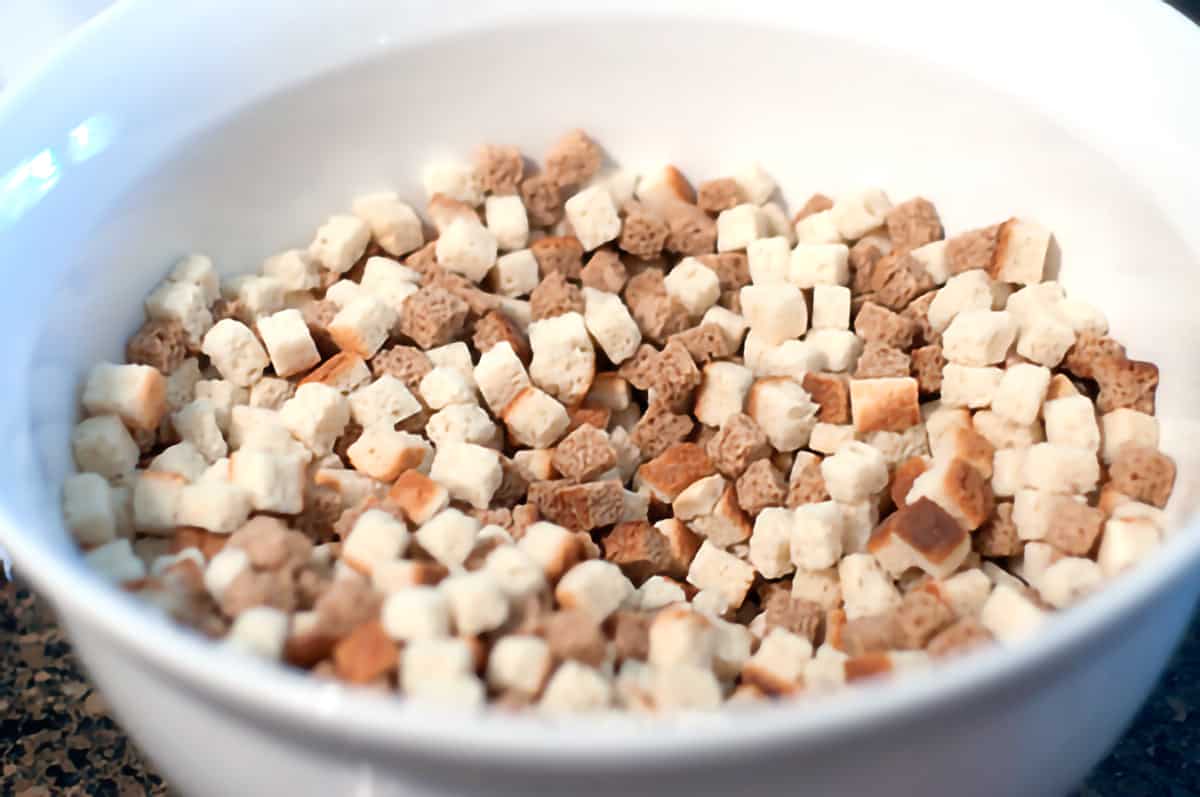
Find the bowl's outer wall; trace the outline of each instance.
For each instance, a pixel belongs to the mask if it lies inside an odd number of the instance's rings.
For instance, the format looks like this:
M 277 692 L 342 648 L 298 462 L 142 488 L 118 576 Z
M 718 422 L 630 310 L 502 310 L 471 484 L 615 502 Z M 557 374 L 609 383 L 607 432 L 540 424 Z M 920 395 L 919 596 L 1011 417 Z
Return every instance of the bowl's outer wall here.
M 970 53 L 889 7 L 853 19 L 846 3 L 810 19 L 785 2 L 736 11 L 709 3 L 615 4 L 603 24 L 545 22 L 577 11 L 536 2 L 501 9 L 469 4 L 396 6 L 365 0 L 287 21 L 258 6 L 233 13 L 222 2 L 183 10 L 136 2 L 108 16 L 36 84 L 54 104 L 27 103 L 0 141 L 0 168 L 52 145 L 62 173 L 40 201 L 0 235 L 0 260 L 23 263 L 0 301 L 0 355 L 15 366 L 0 411 L 0 429 L 12 450 L 0 462 L 6 542 L 32 582 L 58 606 L 86 664 L 138 741 L 188 793 L 391 794 L 563 791 L 562 770 L 582 779 L 576 793 L 729 790 L 753 781 L 765 793 L 811 787 L 815 792 L 968 794 L 1061 793 L 1081 776 L 1125 726 L 1165 662 L 1199 588 L 1194 579 L 1139 606 L 1096 633 L 1105 595 L 1049 629 L 1038 667 L 992 678 L 972 697 L 923 704 L 880 723 L 862 702 L 830 711 L 864 720 L 825 739 L 809 731 L 823 722 L 795 708 L 798 731 L 762 738 L 750 723 L 721 750 L 654 767 L 638 749 L 680 760 L 677 736 L 636 731 L 603 741 L 607 750 L 630 747 L 628 766 L 589 764 L 577 749 L 563 767 L 550 750 L 589 737 L 584 724 L 556 739 L 514 724 L 513 738 L 530 738 L 533 752 L 481 768 L 482 755 L 469 743 L 418 753 L 420 729 L 366 740 L 356 727 L 389 727 L 390 715 L 377 705 L 358 716 L 333 692 L 309 725 L 280 723 L 277 708 L 308 693 L 270 683 L 261 672 L 149 623 L 126 603 L 94 590 L 58 520 L 57 485 L 70 466 L 67 440 L 86 363 L 120 356 L 122 339 L 139 323 L 139 302 L 175 256 L 194 249 L 211 253 L 226 274 L 251 270 L 272 251 L 304 244 L 318 222 L 362 191 L 393 187 L 419 203 L 419 166 L 441 152 L 464 156 L 483 139 L 510 142 L 538 154 L 561 128 L 581 124 L 634 167 L 669 158 L 697 178 L 721 174 L 759 158 L 800 204 L 808 193 L 883 184 L 898 198 L 922 192 L 937 202 L 950 231 L 988 224 L 1013 213 L 1038 218 L 1056 231 L 1067 287 L 1107 310 L 1115 332 L 1135 355 L 1158 362 L 1165 376 L 1159 400 L 1166 447 L 1180 462 L 1182 508 L 1193 507 L 1200 370 L 1186 341 L 1200 340 L 1196 275 L 1197 231 L 1179 224 L 1177 182 L 1200 174 L 1193 149 L 1187 158 L 1174 150 L 1200 138 L 1193 104 L 1163 102 L 1158 59 L 1183 58 L 1174 39 L 1155 42 L 1154 59 L 1135 33 L 1157 13 L 1116 2 L 1091 18 L 1097 36 L 1132 32 L 1121 74 L 1141 88 L 1123 93 L 1122 116 L 1088 117 L 1086 102 L 1126 84 L 1091 85 L 1108 61 L 1074 58 L 1045 73 L 1048 86 L 1079 69 L 1070 91 L 1039 93 L 1029 67 L 1069 25 L 1069 13 L 1016 4 L 981 43 L 956 3 L 937 9 L 946 30 L 972 30 Z M 985 73 L 992 38 L 1029 43 L 1051 31 L 1019 64 L 1003 46 L 994 77 L 1023 100 L 984 90 L 955 72 Z M 70 161 L 62 136 L 87 119 L 113 136 L 91 160 Z M 961 70 L 934 69 L 892 49 L 918 52 L 922 36 L 930 58 L 958 58 Z M 430 733 L 471 738 L 473 725 L 431 719 Z M 1086 652 L 1061 642 L 1067 627 L 1088 630 Z M 705 24 L 706 14 L 757 18 L 755 25 Z M 240 689 L 262 695 L 261 713 L 229 698 Z M 1195 528 L 1171 552 L 1193 562 Z M 791 26 L 836 30 L 844 41 L 785 30 Z M 184 58 L 176 41 L 185 35 L 202 44 Z M 633 21 L 642 7 L 674 18 Z M 476 26 L 486 33 L 442 35 Z

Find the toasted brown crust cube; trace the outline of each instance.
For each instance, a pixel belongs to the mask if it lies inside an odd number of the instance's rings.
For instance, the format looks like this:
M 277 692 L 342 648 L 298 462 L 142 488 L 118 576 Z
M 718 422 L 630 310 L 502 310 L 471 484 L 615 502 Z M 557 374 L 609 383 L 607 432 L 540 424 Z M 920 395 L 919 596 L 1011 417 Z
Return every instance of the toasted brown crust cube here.
M 499 195 L 511 195 L 516 193 L 524 174 L 524 160 L 518 148 L 510 146 L 484 145 L 476 152 L 476 173 L 479 177 L 485 191 Z
M 917 381 L 919 392 L 924 395 L 928 395 L 940 392 L 942 387 L 943 371 L 947 363 L 941 344 L 932 344 L 912 350 L 911 359 L 911 371 L 913 376 Z
M 915 480 L 929 468 L 928 462 L 922 457 L 914 456 L 898 464 L 893 471 L 889 493 L 895 506 L 902 507 L 906 504 L 906 498 Z
M 697 480 L 716 473 L 712 462 L 701 446 L 693 443 L 677 443 L 639 467 L 638 474 L 641 482 L 649 487 L 657 498 L 665 502 L 671 502 L 688 486 Z
M 542 625 L 542 633 L 555 660 L 560 661 L 574 660 L 590 666 L 598 666 L 602 664 L 607 650 L 607 642 L 601 628 L 587 612 L 580 610 L 559 610 L 544 618 Z
M 565 477 L 578 481 L 587 481 L 612 468 L 616 463 L 616 453 L 606 433 L 588 424 L 583 424 L 561 440 L 555 448 L 552 463 L 555 469 Z
M 676 339 L 670 341 L 648 366 L 650 389 L 655 390 L 655 398 L 677 411 L 685 411 L 690 407 L 692 394 L 701 382 L 701 374 L 690 354 L 684 345 Z
M 855 429 L 861 433 L 876 431 L 902 431 L 920 423 L 919 391 L 916 380 L 910 377 L 897 378 L 851 379 L 850 384 L 850 400 Z
M 1101 509 L 1074 501 L 1064 501 L 1056 503 L 1053 516 L 1047 528 L 1044 541 L 1070 556 L 1087 556 L 1092 550 L 1099 536 L 1106 517 Z
M 582 270 L 580 276 L 584 286 L 616 294 L 620 293 L 627 281 L 627 270 L 615 251 L 606 247 L 594 252 Z
M 894 670 L 890 655 L 885 652 L 873 652 L 847 659 L 843 664 L 846 682 L 854 682 L 872 679 L 888 675 Z
M 985 522 L 973 535 L 973 547 L 981 556 L 999 558 L 1019 555 L 1023 549 L 1024 541 L 1019 538 L 1015 524 L 1012 519 L 1012 502 L 996 504 L 994 515 Z
M 783 477 L 768 459 L 759 459 L 751 464 L 735 483 L 738 502 L 742 509 L 753 517 L 765 508 L 782 506 L 786 499 L 788 487 Z
M 911 347 L 916 329 L 913 321 L 872 301 L 865 302 L 854 319 L 854 330 L 867 344 L 876 343 L 904 350 Z
M 797 470 L 793 470 L 790 478 L 785 505 L 789 508 L 794 508 L 801 505 L 811 503 L 819 503 L 830 499 L 820 467 L 821 458 L 814 458 L 811 463 Z
M 668 539 L 657 529 L 647 521 L 633 521 L 619 524 L 603 538 L 603 550 L 605 559 L 619 566 L 632 582 L 639 585 L 651 576 L 664 573 L 671 569 L 672 558 Z
M 500 311 L 492 310 L 475 323 L 472 339 L 475 348 L 481 355 L 500 342 L 508 342 L 519 359 L 528 365 L 531 355 L 529 344 L 525 335 L 510 318 Z
M 582 267 L 583 246 L 575 236 L 554 236 L 540 239 L 530 244 L 530 249 L 538 263 L 540 273 L 543 279 L 556 272 L 569 279 L 579 279 Z
M 699 186 L 697 194 L 697 204 L 702 210 L 715 216 L 722 211 L 730 209 L 746 201 L 743 192 L 734 178 L 718 178 L 703 182 Z
M 712 323 L 707 323 L 683 331 L 672 336 L 668 341 L 668 345 L 673 341 L 677 341 L 683 345 L 695 362 L 702 365 L 715 360 L 727 358 L 736 353 L 736 346 L 734 346 L 720 327 Z
M 1097 370 L 1109 364 L 1126 360 L 1125 347 L 1110 337 L 1089 332 L 1084 332 L 1077 336 L 1076 341 L 1064 356 L 1062 366 L 1073 375 L 1087 379 L 1097 379 Z
M 840 643 L 844 651 L 851 657 L 859 657 L 881 653 L 898 647 L 899 630 L 894 612 L 886 612 L 881 614 L 865 616 L 847 620 L 840 630 Z
M 573 484 L 562 482 L 539 482 L 530 486 L 529 499 L 535 503 L 541 515 L 551 521 L 574 531 L 585 531 L 616 523 L 620 520 L 624 510 L 624 491 L 620 482 L 615 479 L 581 484 Z
M 888 213 L 885 221 L 888 233 L 895 251 L 904 253 L 928 243 L 939 240 L 943 237 L 943 229 L 936 209 L 932 203 L 921 197 L 915 197 L 893 207 Z
M 1155 402 L 1159 376 L 1157 366 L 1147 362 L 1124 359 L 1117 361 L 1108 361 L 1098 364 L 1094 369 L 1096 381 L 1100 384 L 1100 391 L 1096 400 L 1097 409 L 1103 414 L 1121 408 L 1128 408 L 1153 415 L 1155 411 Z
M 427 286 L 410 295 L 405 301 L 400 324 L 401 332 L 426 350 L 452 341 L 462 333 L 470 308 L 462 299 L 439 287 Z
M 896 348 L 877 342 L 870 342 L 865 347 L 858 360 L 854 374 L 855 379 L 868 379 L 890 377 L 907 377 L 910 372 L 910 358 L 908 354 Z
M 793 218 L 793 223 L 797 223 L 805 218 L 816 213 L 831 209 L 834 203 L 830 197 L 820 193 L 815 193 L 807 199 L 805 203 L 796 213 Z
M 975 618 L 970 616 L 961 618 L 932 638 L 925 649 L 931 657 L 942 659 L 964 654 L 994 642 L 992 634 Z
M 749 267 L 747 255 L 742 252 L 724 252 L 726 253 L 700 255 L 697 259 L 703 264 L 714 271 L 718 275 L 719 286 L 723 292 L 728 291 L 736 291 L 750 283 Z
M 956 570 L 969 551 L 971 543 L 968 531 L 943 509 L 931 500 L 922 498 L 897 510 L 875 529 L 867 544 L 868 551 L 875 555 L 886 568 L 897 574 L 914 565 L 936 577 L 945 577 Z
M 546 275 L 530 295 L 530 309 L 533 320 L 540 320 L 572 312 L 584 314 L 585 305 L 580 288 L 567 280 L 562 272 L 552 271 Z
M 787 589 L 773 592 L 764 602 L 766 631 L 779 627 L 803 637 L 816 644 L 820 632 L 825 618 L 825 611 L 818 605 L 809 601 L 792 597 Z
M 666 250 L 683 255 L 695 256 L 712 253 L 716 247 L 717 230 L 715 220 L 696 205 L 682 202 L 674 202 L 666 205 L 663 209 L 664 216 L 668 229 L 668 234 L 665 245 Z
M 1126 444 L 1120 451 L 1109 468 L 1110 483 L 1114 489 L 1131 498 L 1162 508 L 1166 505 L 1174 486 L 1176 474 L 1176 466 L 1171 458 L 1151 447 Z
M 812 400 L 820 406 L 818 417 L 819 422 L 841 425 L 849 423 L 851 419 L 849 382 L 843 375 L 814 372 L 807 372 L 804 377 L 802 385 L 811 396 Z
M 564 215 L 563 201 L 558 184 L 548 174 L 538 174 L 525 178 L 520 184 L 520 193 L 528 214 L 532 226 L 548 228 L 557 223 Z
M 849 256 L 849 263 L 851 270 L 851 280 L 850 285 L 853 295 L 852 302 L 856 299 L 869 302 L 873 297 L 871 293 L 875 267 L 884 255 L 877 241 L 870 238 L 864 238 L 850 247 Z M 854 312 L 855 317 L 860 309 Z
M 925 648 L 932 638 L 955 621 L 954 612 L 942 601 L 929 592 L 922 590 L 912 590 L 905 595 L 895 613 L 897 647 L 909 650 L 919 650 Z
M 621 250 L 639 258 L 649 260 L 657 257 L 661 254 L 670 231 L 666 221 L 656 212 L 637 202 L 628 202 L 623 209 L 624 215 L 618 246 Z
M 397 345 L 380 351 L 370 362 L 373 375 L 377 378 L 385 374 L 391 375 L 403 382 L 414 395 L 419 395 L 419 383 L 433 368 L 432 362 L 423 350 L 410 346 Z
M 901 317 L 910 321 L 914 324 L 914 330 L 913 341 L 914 345 L 927 345 L 936 343 L 940 344 L 940 333 L 934 332 L 928 318 L 929 307 L 936 296 L 937 291 L 929 291 L 910 302 L 901 313 Z
M 744 473 L 752 462 L 770 457 L 771 448 L 764 432 L 750 416 L 744 413 L 736 413 L 728 418 L 725 423 L 706 444 L 706 452 L 719 473 L 728 478 L 735 479 Z
M 618 370 L 618 375 L 627 380 L 632 387 L 645 391 L 651 387 L 653 380 L 653 365 L 658 356 L 658 350 L 648 343 L 643 343 L 638 347 L 633 356 L 626 360 Z
M 334 645 L 332 655 L 336 673 L 339 678 L 350 683 L 365 684 L 389 673 L 397 667 L 399 660 L 399 649 L 395 642 L 387 636 L 379 620 L 372 620 L 358 626 L 348 635 Z
M 129 363 L 147 365 L 155 368 L 164 375 L 168 375 L 178 367 L 188 355 L 188 336 L 181 323 L 174 320 L 149 320 L 129 340 L 126 347 L 126 358 Z
M 551 148 L 545 158 L 546 173 L 560 186 L 581 185 L 597 173 L 603 158 L 602 148 L 582 130 L 574 129 L 563 135 Z
M 1002 225 L 999 224 L 965 232 L 948 239 L 945 252 L 948 270 L 951 275 L 956 275 L 965 271 L 975 269 L 984 269 L 990 273 L 994 262 L 999 238 Z
M 630 438 L 646 457 L 659 457 L 672 446 L 681 442 L 690 434 L 695 425 L 691 417 L 685 414 L 676 414 L 662 402 L 653 402 L 635 426 Z
M 875 301 L 881 305 L 894 311 L 900 311 L 919 296 L 933 289 L 935 284 L 920 262 L 908 254 L 898 255 L 893 254 L 881 258 L 873 270 L 871 288 L 875 295 Z

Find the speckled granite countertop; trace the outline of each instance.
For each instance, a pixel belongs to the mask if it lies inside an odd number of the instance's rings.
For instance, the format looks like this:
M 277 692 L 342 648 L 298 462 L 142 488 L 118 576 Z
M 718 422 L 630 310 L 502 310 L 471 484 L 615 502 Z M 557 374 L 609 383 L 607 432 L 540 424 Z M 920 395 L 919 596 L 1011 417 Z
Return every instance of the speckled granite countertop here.
M 18 797 L 57 797 L 61 795 L 169 795 L 169 788 L 108 715 L 105 703 L 76 666 L 69 644 L 42 603 L 27 590 L 11 582 L 0 587 L 0 795 Z M 1124 738 L 1077 792 L 1077 797 L 1181 797 L 1200 794 L 1200 614 L 1154 694 Z

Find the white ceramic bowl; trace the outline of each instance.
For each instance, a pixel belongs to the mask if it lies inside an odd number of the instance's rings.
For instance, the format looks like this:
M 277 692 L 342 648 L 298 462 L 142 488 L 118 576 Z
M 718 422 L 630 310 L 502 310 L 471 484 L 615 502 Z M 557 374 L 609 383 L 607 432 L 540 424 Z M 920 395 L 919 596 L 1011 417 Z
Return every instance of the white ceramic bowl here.
M 1200 113 L 1192 81 L 1200 72 L 1200 34 L 1166 6 L 1135 1 L 1080 4 L 1008 2 L 1004 11 L 971 3 L 753 3 L 629 0 L 590 7 L 539 0 L 499 4 L 363 1 L 320 6 L 209 0 L 201 4 L 131 2 L 101 16 L 0 104 L 0 359 L 6 371 L 0 401 L 0 538 L 21 571 L 56 606 L 84 662 L 131 733 L 186 794 L 300 794 L 727 794 L 750 787 L 760 794 L 1058 794 L 1073 786 L 1115 740 L 1158 677 L 1199 592 L 1200 530 L 1183 521 L 1195 499 L 1199 384 L 1195 201 L 1200 185 Z M 235 656 L 173 627 L 85 571 L 60 522 L 56 487 L 70 468 L 68 440 L 82 372 L 95 359 L 117 357 L 140 316 L 140 300 L 176 255 L 195 250 L 210 252 L 226 273 L 251 270 L 271 251 L 304 243 L 318 222 L 363 190 L 393 187 L 419 198 L 418 167 L 437 152 L 465 153 L 482 140 L 515 143 L 536 154 L 561 130 L 578 124 L 631 164 L 670 159 L 696 175 L 712 175 L 759 158 L 799 202 L 808 193 L 880 184 L 900 198 L 919 192 L 935 199 L 951 231 L 992 222 L 1016 212 L 1053 227 L 1062 250 L 1062 276 L 1070 291 L 1099 304 L 1134 355 L 1160 364 L 1163 444 L 1180 464 L 1176 529 L 1161 552 L 1016 650 L 976 656 L 927 677 L 764 710 L 650 722 L 621 718 L 563 720 L 461 715 L 351 691 Z

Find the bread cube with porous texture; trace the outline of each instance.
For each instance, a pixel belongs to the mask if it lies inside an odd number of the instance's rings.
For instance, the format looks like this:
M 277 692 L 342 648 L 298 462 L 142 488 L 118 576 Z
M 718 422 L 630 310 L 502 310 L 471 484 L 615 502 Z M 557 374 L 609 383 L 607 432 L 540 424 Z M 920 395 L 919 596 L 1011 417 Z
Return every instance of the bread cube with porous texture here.
M 555 597 L 561 607 L 583 611 L 597 622 L 601 623 L 634 593 L 634 587 L 618 566 L 608 561 L 593 559 L 575 565 L 562 576 L 555 589 Z
M 729 417 L 742 411 L 747 396 L 754 381 L 754 374 L 747 368 L 732 362 L 722 361 L 706 364 L 702 372 L 702 381 L 696 392 L 693 413 L 700 422 L 713 427 L 721 428 Z
M 509 605 L 505 595 L 492 575 L 484 571 L 454 574 L 440 583 L 439 588 L 446 594 L 455 630 L 460 635 L 472 636 L 495 630 L 509 618 Z
M 76 540 L 83 545 L 100 545 L 116 538 L 117 523 L 111 487 L 103 477 L 94 473 L 80 473 L 68 477 L 64 482 L 62 503 L 65 524 Z
M 851 330 L 829 329 L 814 329 L 806 337 L 806 341 L 817 351 L 825 366 L 822 370 L 841 373 L 853 370 L 864 348 L 864 341 Z
M 586 327 L 610 361 L 618 365 L 634 355 L 642 341 L 641 331 L 623 301 L 615 294 L 584 286 L 582 292 L 585 304 L 584 319 Z M 701 266 L 704 271 L 712 272 Z
M 438 366 L 434 368 L 422 378 L 418 389 L 426 405 L 435 410 L 442 409 L 453 404 L 476 404 L 476 395 L 473 386 L 457 371 L 451 368 Z
M 423 437 L 406 432 L 395 430 L 392 424 L 385 421 L 364 428 L 357 440 L 348 447 L 346 455 L 354 469 L 382 482 L 392 482 L 407 470 L 421 467 L 432 454 L 432 449 Z
M 84 408 L 89 415 L 117 415 L 127 425 L 135 429 L 148 430 L 156 429 L 167 411 L 166 392 L 166 380 L 163 374 L 151 366 L 134 364 L 118 365 L 99 363 L 90 370 L 83 392 L 82 401 Z
M 326 269 L 337 274 L 342 274 L 350 270 L 363 254 L 371 238 L 370 228 L 366 222 L 356 216 L 346 215 L 336 215 L 331 217 L 318 229 L 314 239 L 309 247 L 308 252 L 318 263 Z
M 482 354 L 473 371 L 474 380 L 492 412 L 500 416 L 509 404 L 521 391 L 530 386 L 529 378 L 524 366 L 509 342 L 503 341 L 494 345 Z
M 1049 367 L 1057 367 L 1076 340 L 1075 332 L 1070 325 L 1050 315 L 1038 315 L 1021 326 L 1016 348 L 1017 353 L 1031 361 Z
M 977 409 L 989 407 L 994 399 L 1004 374 L 1004 370 L 996 367 L 980 367 L 949 363 L 944 367 L 941 402 L 947 406 Z
M 850 620 L 879 614 L 898 607 L 902 599 L 899 591 L 875 557 L 868 553 L 853 553 L 843 558 L 838 565 L 839 584 L 843 598 L 846 616 Z
M 958 313 L 943 333 L 942 343 L 944 356 L 951 362 L 969 366 L 980 367 L 1002 362 L 1016 337 L 1017 331 L 1015 320 L 1008 312 L 979 309 L 970 309 Z
M 581 558 L 581 551 L 577 540 L 569 530 L 554 523 L 539 521 L 530 525 L 518 542 L 518 547 L 540 566 L 547 581 L 555 582 L 572 566 Z
M 527 295 L 538 285 L 539 275 L 537 259 L 530 249 L 520 249 L 500 256 L 491 270 L 491 281 L 495 290 L 503 296 L 514 297 Z
M 529 326 L 528 333 L 533 356 L 528 371 L 533 383 L 564 403 L 571 406 L 583 399 L 595 375 L 595 354 L 583 316 L 576 312 L 570 312 L 534 322 Z
M 841 285 L 818 284 L 814 287 L 813 300 L 813 309 L 811 322 L 813 329 L 822 329 L 845 330 L 849 329 L 851 305 L 851 292 L 849 288 Z
M 387 303 L 371 295 L 362 294 L 345 305 L 328 325 L 329 334 L 341 350 L 355 354 L 365 359 L 373 357 L 387 339 L 398 318 L 397 311 Z
M 570 424 L 569 415 L 561 403 L 540 389 L 530 386 L 523 389 L 507 404 L 502 413 L 502 418 L 511 436 L 520 444 L 538 449 L 550 448 L 565 432 Z
M 258 318 L 257 327 L 276 373 L 281 377 L 287 377 L 309 369 L 320 362 L 320 357 L 304 319 L 297 309 L 285 309 L 271 315 Z
M 747 257 L 750 279 L 753 284 L 760 285 L 780 284 L 787 281 L 791 254 L 787 237 L 777 235 L 769 238 L 761 238 L 750 242 L 747 248 Z
M 745 203 L 721 212 L 717 218 L 717 252 L 725 252 L 745 249 L 754 240 L 767 237 L 768 233 L 766 217 L 756 204 Z
M 1010 219 L 1002 225 L 991 269 L 993 277 L 1003 282 L 1022 284 L 1035 284 L 1042 282 L 1051 236 L 1050 231 L 1035 222 L 1017 219 Z
M 446 508 L 420 526 L 415 535 L 418 545 L 446 568 L 454 569 L 461 566 L 473 548 L 480 528 L 478 521 L 454 508 Z
M 497 452 L 492 449 L 467 443 L 448 443 L 438 448 L 432 464 L 431 477 L 446 487 L 452 498 L 464 501 L 479 509 L 486 509 L 502 479 L 502 470 Z
M 342 544 L 341 558 L 364 575 L 370 575 L 378 564 L 395 560 L 403 554 L 409 543 L 409 534 L 406 525 L 389 513 L 378 509 L 370 509 L 361 515 Z
M 762 510 L 755 518 L 753 531 L 749 544 L 748 560 L 764 578 L 778 578 L 786 575 L 796 569 L 790 558 L 790 549 L 794 523 L 794 513 L 790 510 L 778 507 L 770 507 Z
M 145 471 L 138 475 L 133 492 L 134 525 L 137 531 L 150 534 L 163 535 L 170 533 L 176 526 L 179 502 L 182 491 L 187 482 L 186 478 L 177 473 L 160 471 Z
M 1000 642 L 1013 643 L 1026 639 L 1038 630 L 1047 617 L 1046 611 L 1038 606 L 1030 597 L 1009 584 L 1001 584 L 995 588 L 980 612 L 980 621 Z
M 385 373 L 372 382 L 351 392 L 348 399 L 352 419 L 361 426 L 366 427 L 384 423 L 394 425 L 411 417 L 421 410 L 421 405 L 401 380 L 389 374 Z
M 663 285 L 668 295 L 678 300 L 687 310 L 692 317 L 699 317 L 710 307 L 715 304 L 721 293 L 717 274 L 694 257 L 687 257 L 666 274 Z
M 864 442 L 853 441 L 842 444 L 836 451 L 821 462 L 821 472 L 830 495 L 836 500 L 845 503 L 854 503 L 871 498 L 886 488 L 888 480 L 887 463 L 880 451 Z
M 299 386 L 294 396 L 285 403 L 279 412 L 280 419 L 294 437 L 317 455 L 323 455 L 331 452 L 334 443 L 344 430 L 350 418 L 350 406 L 346 397 L 338 390 L 319 383 L 307 383 Z
M 942 508 L 967 529 L 972 530 L 979 528 L 991 513 L 994 507 L 994 497 L 989 484 L 981 473 L 964 460 L 955 458 L 935 461 L 931 467 L 915 479 L 905 500 L 910 505 L 926 497 Z
M 607 709 L 613 699 L 612 684 L 607 677 L 594 668 L 572 660 L 563 663 L 557 668 L 544 689 L 538 705 L 539 710 L 548 714 L 560 714 L 599 711 Z
M 834 567 L 838 562 L 843 552 L 843 538 L 845 530 L 845 519 L 839 506 L 833 500 L 799 505 L 794 511 L 789 553 L 791 560 L 799 571 L 816 571 Z
M 182 326 L 191 345 L 198 345 L 213 324 L 213 317 L 210 308 L 212 301 L 205 288 L 190 282 L 177 282 L 168 280 L 163 282 L 145 299 L 144 306 L 147 317 L 154 321 L 177 322 Z
M 1103 461 L 1107 464 L 1111 464 L 1125 446 L 1131 445 L 1154 449 L 1159 446 L 1159 428 L 1157 419 L 1152 415 L 1129 408 L 1120 408 L 1104 414 L 1100 419 L 1103 443 L 1101 453 Z
M 407 254 L 421 248 L 424 244 L 421 222 L 415 211 L 408 205 L 401 201 L 395 192 L 378 192 L 357 197 L 352 204 L 353 213 L 367 224 L 375 241 L 390 255 L 398 256 Z
M 184 486 L 180 492 L 176 512 L 176 520 L 179 525 L 197 527 L 216 533 L 230 534 L 246 523 L 252 508 L 251 496 L 248 491 L 237 485 L 219 481 L 206 481 Z
M 792 250 L 788 271 L 788 281 L 800 288 L 809 289 L 819 285 L 847 285 L 850 277 L 849 262 L 849 249 L 845 244 L 839 243 L 816 244 L 812 243 L 800 243 Z
M 460 218 L 453 221 L 436 240 L 436 255 L 438 265 L 447 270 L 461 275 L 477 283 L 483 280 L 496 262 L 499 245 L 495 234 L 475 220 L 464 218 Z
M 306 472 L 306 459 L 295 455 L 249 449 L 242 449 L 232 453 L 229 459 L 230 481 L 246 490 L 250 494 L 252 507 L 258 511 L 286 514 L 299 514 L 303 509 L 303 502 Z
M 742 312 L 754 333 L 767 344 L 772 346 L 803 335 L 808 325 L 807 305 L 799 289 L 792 285 L 780 284 L 776 285 L 752 285 L 743 287 L 740 292 Z
M 793 451 L 807 444 L 812 430 L 817 420 L 818 407 L 800 384 L 788 377 L 769 377 L 756 381 L 751 387 L 746 400 L 746 412 L 764 432 L 771 446 L 778 451 Z
M 228 318 L 216 323 L 205 335 L 201 351 L 206 355 L 223 378 L 240 387 L 248 387 L 261 378 L 263 370 L 271 363 L 267 353 L 253 332 L 244 323 Z
M 189 482 L 198 480 L 208 467 L 208 462 L 194 445 L 186 441 L 182 441 L 167 448 L 152 460 L 147 470 L 152 471 L 177 474 Z
M 755 576 L 755 570 L 751 565 L 714 545 L 711 540 L 705 540 L 693 559 L 688 571 L 687 582 L 702 590 L 713 590 L 723 597 L 730 608 L 737 608 L 742 604 Z
M 181 258 L 172 269 L 167 279 L 169 282 L 193 285 L 201 289 L 206 304 L 210 304 L 220 297 L 219 288 L 220 281 L 211 259 L 203 254 L 190 254 Z
M 1034 445 L 1027 450 L 1025 461 L 1025 485 L 1032 488 L 1063 494 L 1081 494 L 1095 490 L 1099 477 L 1099 464 L 1096 450 L 1056 444 L 1047 442 Z
M 83 472 L 95 473 L 106 478 L 113 478 L 132 471 L 136 468 L 140 454 L 139 448 L 120 418 L 115 415 L 102 415 L 83 420 L 74 429 L 71 436 L 71 446 L 76 465 Z
M 1005 369 L 991 403 L 992 410 L 1004 418 L 1017 424 L 1028 425 L 1034 423 L 1037 419 L 1050 384 L 1051 374 L 1049 369 L 1035 364 L 1025 363 L 1017 363 Z
M 554 665 L 548 645 L 541 637 L 530 635 L 512 635 L 503 637 L 495 644 L 488 658 L 486 677 L 489 685 L 498 691 L 512 691 L 532 697 L 540 691 Z
M 1150 554 L 1161 543 L 1162 531 L 1159 525 L 1150 517 L 1138 510 L 1142 505 L 1131 502 L 1118 507 L 1105 523 L 1096 560 L 1104 576 L 1110 579 L 1128 569 Z
M 898 577 L 911 568 L 916 567 L 935 578 L 944 579 L 956 572 L 971 551 L 971 536 L 961 524 L 934 501 L 923 498 L 898 509 L 874 530 L 866 547 L 894 577 Z
M 1079 395 L 1060 398 L 1045 402 L 1043 410 L 1046 438 L 1049 443 L 1092 450 L 1099 450 L 1101 439 L 1100 429 L 1096 417 L 1095 408 L 1091 400 L 1084 396 Z
M 485 199 L 485 213 L 486 225 L 496 239 L 499 250 L 510 251 L 522 249 L 528 244 L 529 230 L 528 217 L 523 203 L 519 196 L 513 195 L 490 196 Z
M 873 188 L 837 198 L 831 210 L 832 219 L 842 237 L 852 241 L 885 223 L 888 212 L 892 209 L 892 204 L 887 196 L 881 189 Z
M 946 330 L 957 315 L 968 310 L 991 310 L 993 303 L 993 297 L 990 279 L 985 271 L 976 269 L 964 272 L 949 278 L 943 287 L 939 289 L 929 306 L 927 316 L 929 324 L 934 332 L 941 333 Z
M 770 694 L 789 694 L 803 689 L 806 665 L 812 660 L 813 644 L 806 638 L 778 626 L 770 631 L 762 641 L 758 649 L 744 665 L 741 675 L 743 682 L 758 686 Z
M 920 423 L 919 393 L 917 381 L 910 377 L 883 377 L 870 379 L 850 379 L 850 405 L 856 431 L 861 434 L 880 431 L 901 432 Z
M 812 244 L 842 244 L 844 240 L 838 229 L 831 210 L 823 210 L 809 215 L 794 224 L 794 228 L 797 242 Z
M 621 222 L 611 195 L 606 189 L 599 185 L 583 189 L 564 202 L 566 216 L 585 251 L 591 251 L 608 242 L 616 239 L 621 233 Z
M 450 636 L 450 613 L 449 602 L 445 593 L 431 586 L 412 586 L 392 593 L 384 600 L 380 612 L 380 617 L 384 631 L 391 639 L 406 642 L 422 639 L 435 639 Z

